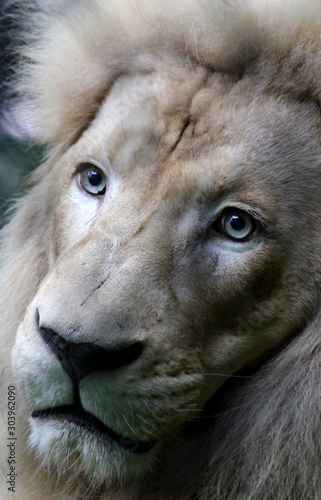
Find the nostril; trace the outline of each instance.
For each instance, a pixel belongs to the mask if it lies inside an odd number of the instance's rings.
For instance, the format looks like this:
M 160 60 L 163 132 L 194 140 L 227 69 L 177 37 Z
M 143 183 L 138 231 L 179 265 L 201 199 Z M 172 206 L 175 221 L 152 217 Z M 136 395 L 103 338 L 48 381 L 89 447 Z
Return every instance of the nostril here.
M 56 356 L 63 368 L 74 382 L 78 383 L 87 375 L 93 372 L 102 370 L 111 371 L 130 364 L 140 356 L 143 350 L 143 344 L 140 342 L 135 342 L 124 344 L 108 349 L 98 345 L 90 343 L 75 343 L 67 340 L 52 329 L 46 326 L 39 326 L 39 332 L 42 339 Z

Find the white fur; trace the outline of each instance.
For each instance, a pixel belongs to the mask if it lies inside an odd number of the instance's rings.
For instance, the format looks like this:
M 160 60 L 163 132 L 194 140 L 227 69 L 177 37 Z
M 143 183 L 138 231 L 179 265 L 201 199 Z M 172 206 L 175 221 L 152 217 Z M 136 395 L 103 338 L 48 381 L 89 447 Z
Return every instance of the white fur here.
M 22 68 L 23 78 L 18 77 L 17 89 L 22 93 L 26 105 L 38 126 L 38 137 L 46 141 L 60 142 L 84 127 L 96 113 L 103 98 L 116 78 L 123 73 L 151 72 L 164 65 L 201 64 L 223 72 L 240 72 L 263 50 L 265 58 L 275 44 L 280 55 L 289 53 L 288 62 L 292 65 L 303 58 L 305 84 L 319 97 L 319 89 L 317 85 L 320 63 L 318 55 L 321 9 L 319 2 L 308 0 L 244 0 L 219 1 L 207 0 L 170 0 L 150 2 L 146 0 L 114 0 L 108 1 L 94 0 L 77 2 L 77 7 L 62 0 L 55 2 L 34 2 L 34 10 L 29 21 L 28 12 L 24 13 L 25 30 L 23 36 L 27 47 L 22 50 L 27 62 Z M 274 67 L 262 70 L 262 79 L 273 77 Z M 31 22 L 34 28 L 28 29 Z
M 8 385 L 20 380 L 17 396 L 18 479 L 16 495 L 7 494 L 6 483 L 1 483 L 6 498 L 77 500 L 81 498 L 115 500 L 198 498 L 205 500 L 297 500 L 321 497 L 320 436 L 320 250 L 319 209 L 320 177 L 319 111 L 321 96 L 321 2 L 314 0 L 163 0 L 154 0 L 37 0 L 20 2 L 21 60 L 13 86 L 21 106 L 37 126 L 36 139 L 51 144 L 49 159 L 34 176 L 31 191 L 17 203 L 9 224 L 1 231 L 1 384 L 1 400 L 6 402 Z M 113 445 L 105 445 L 74 425 L 60 422 L 28 422 L 30 410 L 46 405 L 67 404 L 72 400 L 72 386 L 57 360 L 37 336 L 33 311 L 37 306 L 62 332 L 67 319 L 84 327 L 73 332 L 75 341 L 83 342 L 83 331 L 89 332 L 89 340 L 117 342 L 123 333 L 114 334 L 115 321 L 104 333 L 102 311 L 109 309 L 115 315 L 128 305 L 139 327 L 139 339 L 148 342 L 152 362 L 111 382 L 104 374 L 85 378 L 82 383 L 82 403 L 102 421 L 123 435 L 148 439 L 153 431 L 162 443 L 147 457 L 126 456 Z M 222 271 L 212 279 L 209 272 L 200 284 L 197 276 L 190 277 L 184 246 L 199 217 L 199 194 L 191 196 L 190 186 L 201 191 L 234 177 L 243 168 L 248 187 L 237 200 L 240 208 L 250 206 L 255 196 L 267 207 L 274 225 L 263 251 L 257 239 L 240 247 L 221 241 L 213 245 Z M 273 263 L 286 262 L 274 278 L 275 288 L 268 299 L 259 300 L 260 286 L 248 298 L 247 307 L 256 306 L 235 332 L 222 329 L 203 343 L 201 308 L 210 301 L 230 300 L 229 294 L 242 297 L 260 273 L 260 252 Z M 229 376 L 268 352 L 294 333 L 299 335 L 260 369 L 254 379 L 237 379 L 243 382 L 219 396 L 215 414 L 196 428 L 186 427 L 205 403 Z M 85 197 L 75 180 L 75 166 L 84 161 L 98 161 L 109 175 L 111 190 L 104 205 L 105 219 L 97 199 Z M 94 306 L 79 312 L 78 306 L 85 303 L 97 277 L 97 268 L 112 267 L 115 275 L 112 295 L 97 294 Z M 188 115 L 196 121 L 185 151 L 171 163 L 165 153 L 176 143 Z M 181 265 L 173 283 L 162 284 L 171 250 Z M 140 231 L 150 236 L 129 257 L 122 248 Z M 6 470 L 7 411 L 1 423 L 1 463 Z M 154 187 L 167 162 L 177 166 L 159 190 Z M 97 243 L 110 229 L 110 239 L 90 253 L 81 253 L 89 242 Z M 285 189 L 281 204 L 275 209 L 273 196 L 278 188 Z M 162 215 L 161 223 L 145 230 L 158 209 Z M 275 228 L 281 216 L 283 224 L 278 248 Z M 79 283 L 79 261 L 90 270 Z M 197 160 L 217 142 L 216 153 Z M 176 329 L 184 309 L 188 321 Z M 141 281 L 130 295 L 133 276 Z M 260 162 L 264 162 L 264 179 L 258 176 Z M 214 267 L 214 258 L 206 252 L 207 264 Z M 210 139 L 205 145 L 196 141 L 210 134 Z M 173 302 L 163 298 L 163 284 Z M 264 280 L 269 277 L 270 267 L 264 267 Z M 233 195 L 221 204 L 236 203 Z M 174 244 L 165 247 L 174 232 Z M 181 209 L 186 217 L 177 218 Z M 210 175 L 215 164 L 215 179 Z

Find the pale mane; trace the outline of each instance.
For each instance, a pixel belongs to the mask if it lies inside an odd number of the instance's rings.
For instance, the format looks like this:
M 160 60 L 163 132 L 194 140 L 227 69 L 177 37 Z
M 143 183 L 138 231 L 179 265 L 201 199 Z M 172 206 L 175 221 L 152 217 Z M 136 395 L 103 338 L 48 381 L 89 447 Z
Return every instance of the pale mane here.
M 38 138 L 47 141 L 59 142 L 87 125 L 99 108 L 101 101 L 116 78 L 123 74 L 155 71 L 164 61 L 172 61 L 172 65 L 186 63 L 206 66 L 216 71 L 240 74 L 252 65 L 253 61 L 261 58 L 263 67 L 259 69 L 262 86 L 272 82 L 287 91 L 302 92 L 308 91 L 318 97 L 320 92 L 318 81 L 320 62 L 320 4 L 314 0 L 244 0 L 223 1 L 219 0 L 187 0 L 152 2 L 145 0 L 112 0 L 105 2 L 100 0 L 69 2 L 62 0 L 56 2 L 35 0 L 20 2 L 22 29 L 22 53 L 25 59 L 23 64 L 19 66 L 15 90 L 38 126 Z M 284 64 L 282 75 L 278 74 L 279 64 Z M 268 54 L 272 48 L 273 55 L 271 61 Z M 279 58 L 275 62 L 276 46 Z
M 52 204 L 50 189 L 43 181 L 46 172 L 79 133 L 89 125 L 113 82 L 121 74 L 155 71 L 164 61 L 179 65 L 188 62 L 193 66 L 203 65 L 218 72 L 240 75 L 248 71 L 256 74 L 258 85 L 279 95 L 292 95 L 297 99 L 311 98 L 319 103 L 321 96 L 321 3 L 317 0 L 254 0 L 250 1 L 170 0 L 159 1 L 143 0 L 87 0 L 69 1 L 38 0 L 31 3 L 23 0 L 20 7 L 22 31 L 21 46 L 22 62 L 17 71 L 14 93 L 18 93 L 19 106 L 25 109 L 37 126 L 36 139 L 52 146 L 49 159 L 35 176 L 35 184 L 27 195 L 17 203 L 10 222 L 1 233 L 0 288 L 2 386 L 4 391 L 12 377 L 9 360 L 16 330 L 47 269 L 47 249 L 50 231 L 44 207 Z M 289 500 L 314 499 L 316 492 L 321 492 L 320 460 L 321 456 L 320 424 L 321 420 L 320 334 L 321 322 L 317 317 L 301 335 L 279 354 L 252 379 L 226 401 L 226 414 L 218 412 L 213 433 L 206 437 L 206 454 L 211 456 L 211 466 L 204 471 L 204 478 L 199 478 L 200 499 Z M 175 484 L 165 484 L 160 498 L 170 497 Z M 273 490 L 275 484 L 282 484 L 282 491 Z M 292 473 L 300 469 L 300 476 Z

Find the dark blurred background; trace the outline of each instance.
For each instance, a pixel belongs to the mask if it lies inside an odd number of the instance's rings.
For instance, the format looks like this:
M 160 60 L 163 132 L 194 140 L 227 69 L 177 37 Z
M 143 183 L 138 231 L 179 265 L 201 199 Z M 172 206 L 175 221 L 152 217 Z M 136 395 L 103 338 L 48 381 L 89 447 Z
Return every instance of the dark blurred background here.
M 22 192 L 26 176 L 40 163 L 40 159 L 42 152 L 32 139 L 30 130 L 27 123 L 21 123 L 8 112 L 10 105 L 10 84 L 8 80 L 12 71 L 12 67 L 15 62 L 14 46 L 15 40 L 15 35 L 13 30 L 15 26 L 14 16 L 3 15 L 3 8 L 4 0 L 0 0 L 0 228 L 5 220 L 5 214 L 13 198 L 18 196 Z

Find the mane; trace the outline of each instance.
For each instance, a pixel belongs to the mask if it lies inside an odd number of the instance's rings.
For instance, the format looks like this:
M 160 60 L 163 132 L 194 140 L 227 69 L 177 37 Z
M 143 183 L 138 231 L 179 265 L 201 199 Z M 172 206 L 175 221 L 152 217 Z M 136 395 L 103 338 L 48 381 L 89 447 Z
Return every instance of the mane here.
M 11 381 L 10 354 L 16 329 L 47 270 L 49 231 L 46 215 L 53 203 L 44 182 L 46 172 L 79 133 L 89 125 L 116 78 L 123 73 L 155 72 L 160 68 L 179 65 L 205 66 L 215 72 L 227 73 L 242 78 L 248 71 L 255 75 L 258 87 L 280 96 L 285 95 L 294 99 L 312 99 L 319 103 L 321 99 L 321 3 L 317 0 L 175 0 L 152 1 L 148 0 L 33 0 L 8 3 L 18 17 L 20 28 L 19 50 L 21 59 L 11 86 L 16 102 L 36 125 L 35 139 L 53 147 L 47 161 L 35 175 L 31 191 L 14 205 L 10 222 L 1 232 L 0 312 L 2 353 L 1 360 L 3 382 Z M 319 318 L 310 322 L 304 332 L 294 340 L 259 371 L 257 375 L 223 398 L 226 410 L 219 411 L 207 440 L 206 451 L 212 462 L 198 479 L 201 500 L 226 499 L 300 500 L 304 498 L 315 498 L 316 492 L 321 492 L 321 443 L 320 437 L 321 393 L 321 324 Z M 277 484 L 282 486 L 282 491 L 274 489 Z
M 240 75 L 256 61 L 258 75 L 261 85 L 278 87 L 279 92 L 309 93 L 319 100 L 320 41 L 321 5 L 315 0 L 234 0 L 227 2 L 220 0 L 168 0 L 152 2 L 145 0 L 92 0 L 88 2 L 81 0 L 69 2 L 65 0 L 24 0 L 17 2 L 11 0 L 9 4 L 20 25 L 20 47 L 21 63 L 17 65 L 15 82 L 10 82 L 21 108 L 35 124 L 37 140 L 58 143 L 87 126 L 96 113 L 103 99 L 117 77 L 122 74 L 157 71 L 162 65 L 172 66 L 185 64 L 206 66 L 212 70 Z
M 257 376 L 243 387 L 233 402 L 229 399 L 227 411 L 215 429 L 211 444 L 213 455 L 207 477 L 213 477 L 204 498 L 224 498 L 290 500 L 298 500 L 304 498 L 316 498 L 317 492 L 321 492 L 321 480 L 320 467 L 321 445 L 319 437 L 321 406 L 319 394 L 321 390 L 320 373 L 321 350 L 320 333 L 321 325 L 319 318 L 311 322 L 303 334 L 291 342 L 289 346 L 259 372 Z

